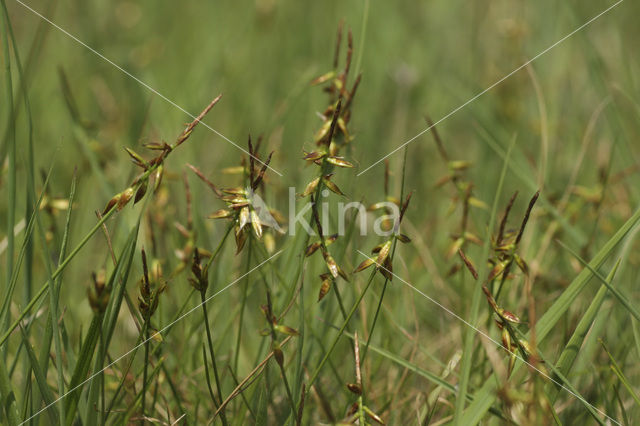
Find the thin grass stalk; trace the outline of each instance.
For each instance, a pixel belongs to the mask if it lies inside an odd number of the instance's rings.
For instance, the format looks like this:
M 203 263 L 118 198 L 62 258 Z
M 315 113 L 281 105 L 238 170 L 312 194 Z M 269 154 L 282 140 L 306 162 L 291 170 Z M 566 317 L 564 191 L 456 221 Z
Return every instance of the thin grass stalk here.
M 12 279 L 7 290 L 7 297 L 0 312 L 6 312 L 7 317 L 6 320 L 9 321 L 9 316 L 8 307 L 14 290 L 17 283 L 17 279 L 21 268 L 22 262 L 28 252 L 29 246 L 32 241 L 32 236 L 37 213 L 39 207 L 44 195 L 44 189 L 38 200 L 29 218 L 28 224 L 25 230 L 25 236 L 15 264 L 13 275 Z M 20 359 L 20 355 L 22 348 L 28 346 L 28 342 L 23 339 L 20 343 L 15 355 L 14 362 L 9 372 L 9 377 L 11 378 Z M 44 342 L 48 342 L 46 354 L 48 360 L 49 353 L 48 350 L 52 335 L 48 334 L 48 338 Z M 44 182 L 44 188 L 48 185 L 51 169 Z M 33 191 L 33 185 L 29 185 L 30 191 L 26 191 L 35 198 Z M 31 366 L 27 366 L 25 373 L 25 377 L 30 374 Z M 30 322 L 26 327 L 25 333 L 28 332 L 34 322 Z M 30 405 L 36 397 L 30 397 Z M 46 329 L 51 332 L 51 326 Z M 32 268 L 28 264 L 27 269 Z M 25 278 L 29 275 L 25 272 Z M 4 315 L 0 314 L 1 319 Z M 29 181 L 31 184 L 33 181 Z M 28 281 L 30 282 L 30 277 Z
M 80 242 L 64 260 L 53 273 L 51 278 L 54 279 L 58 277 L 70 262 L 80 251 L 97 231 L 99 230 L 103 223 L 115 213 L 116 209 L 113 208 L 103 216 L 101 220 L 86 234 Z M 48 290 L 51 281 L 47 280 L 34 296 L 26 307 L 22 311 L 10 326 L 0 339 L 0 346 L 4 345 L 6 341 L 19 324 L 29 313 L 40 299 Z
M 20 90 L 19 94 L 24 98 L 27 121 L 27 174 L 28 186 L 32 186 L 34 181 L 34 170 L 33 137 L 33 119 L 26 85 L 24 69 L 23 69 L 18 48 L 6 5 L 3 0 L 2 6 L 9 37 L 11 41 L 17 71 L 20 85 Z M 26 244 L 26 254 L 25 283 L 23 297 L 23 303 L 26 304 L 30 300 L 31 294 L 32 269 L 33 257 L 33 240 L 29 237 Z M 25 223 L 32 216 L 33 210 L 33 200 L 31 192 L 27 192 L 25 207 Z M 14 107 L 14 121 L 13 125 L 8 127 L 8 131 L 15 130 L 15 120 L 17 120 L 17 109 L 20 102 L 20 97 Z
M 369 333 L 367 337 L 367 341 L 360 361 L 363 366 L 367 354 L 372 337 L 382 305 L 389 280 L 388 277 L 385 277 L 383 288 L 380 296 Z M 402 172 L 401 192 L 400 201 L 404 200 L 406 171 L 407 153 L 407 147 L 405 147 L 404 154 Z M 390 258 L 392 262 L 395 257 L 395 253 L 397 246 L 397 239 L 394 239 Z M 364 387 L 363 389 L 363 395 L 364 393 Z
M 147 386 L 147 379 L 149 360 L 149 346 L 150 342 L 149 329 L 149 323 L 150 319 L 147 315 L 144 322 L 143 333 L 145 340 L 145 350 L 144 357 L 143 378 L 142 388 L 141 405 L 141 418 L 140 422 L 141 426 L 144 426 L 146 416 L 145 413 L 145 409 Z
M 298 352 L 298 357 L 296 369 L 296 377 L 295 388 L 296 394 L 300 394 L 300 398 L 297 404 L 298 408 L 298 413 L 297 418 L 299 423 L 302 416 L 302 412 L 304 404 L 305 395 L 303 378 L 304 370 L 303 366 L 305 334 L 305 320 L 304 315 L 305 311 L 304 294 L 304 278 L 302 278 L 300 283 L 299 300 L 299 321 Z
M 338 333 L 329 349 L 325 354 L 313 373 L 308 383 L 308 392 L 318 377 L 320 372 L 328 360 L 336 346 L 340 338 L 344 333 L 349 322 L 355 313 L 368 290 L 374 278 L 377 271 L 375 268 L 371 274 L 363 290 L 354 304 L 339 330 Z
M 288 416 L 295 415 L 297 411 L 296 406 L 286 374 L 284 367 L 284 362 L 283 355 L 280 344 L 277 341 L 277 337 L 274 325 L 271 297 L 269 288 L 266 279 L 263 279 L 265 286 L 268 303 L 268 317 L 267 319 L 270 327 L 270 331 L 272 340 L 272 344 L 274 348 L 275 358 L 280 370 L 290 405 L 291 411 Z
M 128 373 L 131 368 L 134 359 L 141 342 L 143 334 L 141 332 L 134 347 L 135 348 L 131 355 L 129 362 L 124 370 L 119 383 L 109 404 L 106 410 L 105 423 L 108 419 L 109 415 L 113 412 L 116 401 L 120 392 L 124 386 L 124 382 Z M 190 293 L 185 300 L 185 301 L 176 314 L 170 324 L 175 324 L 177 319 L 181 317 L 184 312 L 187 308 L 191 296 L 195 293 L 195 289 L 192 289 Z M 174 326 L 171 326 L 166 328 L 163 332 L 165 338 Z M 159 345 L 152 353 L 152 355 L 156 355 L 155 351 L 160 349 Z
M 20 251 L 16 260 L 15 266 L 12 278 L 7 289 L 0 311 L 0 323 L 6 320 L 8 324 L 10 319 L 9 315 L 10 315 L 9 309 L 13 293 L 17 284 L 18 277 L 27 249 L 26 242 L 31 239 L 35 228 L 36 217 L 39 213 L 39 208 L 45 195 L 45 191 L 48 185 L 51 174 L 52 168 L 50 168 L 43 186 L 43 190 L 40 195 L 25 230 L 25 237 Z M 2 346 L 1 341 L 0 346 Z
M 240 383 L 236 385 L 236 387 L 223 402 L 216 412 L 212 418 L 212 422 L 216 418 L 220 411 L 227 405 L 236 397 L 244 391 L 251 383 L 257 379 L 259 374 L 266 365 L 270 359 L 274 356 L 274 352 L 272 350 L 268 356 L 263 359 Z M 281 342 L 281 347 L 284 347 L 293 336 L 288 336 Z M 254 415 L 257 419 L 257 416 L 254 412 Z M 234 380 L 238 381 L 237 380 L 234 376 Z
M 200 291 L 201 299 L 201 304 L 205 321 L 205 326 L 207 337 L 207 341 L 213 368 L 215 381 L 218 394 L 221 403 L 223 400 L 223 396 L 221 388 L 219 375 L 214 352 L 208 315 L 206 304 L 206 287 Z M 228 227 L 223 237 L 208 261 L 204 270 L 208 271 L 210 266 L 221 250 L 230 233 L 234 226 L 234 222 L 231 222 Z M 222 410 L 220 414 L 224 426 L 228 424 L 224 410 Z M 217 399 L 213 395 L 212 399 L 216 409 L 220 406 Z
M 60 333 L 58 325 L 58 307 L 61 282 L 61 274 L 53 281 L 53 285 L 50 292 L 50 313 L 52 325 L 54 346 L 55 350 L 56 358 L 58 360 L 57 371 L 58 391 L 60 396 L 64 394 L 64 380 L 62 360 L 62 343 L 60 337 Z M 75 198 L 77 179 L 74 173 L 69 198 L 69 207 L 68 207 L 64 233 L 60 253 L 60 257 L 64 257 L 69 236 L 70 224 L 73 202 Z M 63 424 L 65 417 L 64 404 L 59 404 L 60 424 Z M 38 222 L 38 227 L 41 234 L 43 247 L 46 247 L 46 243 L 40 220 L 40 216 L 37 216 Z M 49 273 L 51 274 L 51 270 L 49 262 L 45 261 Z
M 104 426 L 106 421 L 106 410 L 105 412 L 106 404 L 106 391 L 105 387 L 104 370 L 100 364 L 101 372 L 99 377 L 100 383 L 99 382 L 100 388 L 100 425 Z M 106 351 L 104 339 L 104 334 L 101 328 L 99 338 L 99 343 L 100 353 L 105 353 Z
M 278 363 L 281 373 L 285 387 L 287 395 L 291 410 L 291 414 L 295 415 L 297 411 L 296 406 L 296 404 L 293 398 L 290 386 L 285 372 L 284 365 L 279 363 Z
M 242 292 L 242 297 L 240 311 L 239 315 L 238 328 L 234 356 L 233 370 L 237 372 L 238 366 L 240 349 L 242 333 L 242 328 L 246 303 L 248 295 L 249 279 L 247 274 L 244 280 Z M 249 273 L 251 266 L 251 260 L 253 241 L 253 234 L 250 234 L 248 245 L 248 251 L 246 263 L 245 274 Z
M 61 275 L 53 279 L 53 273 L 50 258 L 50 252 L 47 246 L 44 229 L 39 214 L 35 217 L 41 243 L 42 254 L 47 273 L 52 283 L 49 301 L 49 315 L 51 319 L 55 352 L 57 363 L 57 376 L 58 394 L 63 396 L 65 386 L 62 361 L 62 344 L 60 338 L 60 332 L 58 324 L 58 316 L 59 290 L 61 282 Z M 69 235 L 70 221 L 73 201 L 75 197 L 76 187 L 77 182 L 75 176 L 72 181 L 69 199 L 69 206 L 67 213 L 64 233 L 61 246 L 60 256 L 64 257 L 65 252 Z M 65 411 L 64 404 L 58 404 L 59 423 L 63 425 L 65 418 Z M 35 189 L 32 185 L 27 192 L 35 194 Z
M 212 340 L 212 334 L 210 329 L 208 312 L 206 302 L 206 289 L 200 292 L 201 298 L 201 306 L 202 306 L 205 323 L 205 327 L 207 336 L 207 340 L 213 369 L 216 389 L 221 402 L 223 397 L 217 365 Z M 224 408 L 220 414 L 223 425 L 228 425 Z M 213 401 L 216 408 L 220 407 L 219 406 L 218 400 L 214 399 Z
M 217 401 L 216 400 L 215 392 L 213 390 L 210 378 L 209 368 L 208 364 L 209 362 L 207 356 L 207 346 L 205 342 L 202 342 L 202 350 L 204 363 L 205 373 L 205 379 L 207 387 L 210 397 L 213 401 Z
M 16 426 L 20 424 L 20 419 L 17 407 L 15 394 L 12 388 L 6 367 L 6 362 L 0 362 L 0 402 L 4 410 L 4 414 L 10 426 Z
M 5 79 L 6 103 L 8 107 L 7 125 L 9 130 L 7 139 L 3 142 L 3 146 L 8 143 L 8 160 L 7 183 L 6 188 L 8 196 L 7 202 L 6 223 L 7 246 L 6 253 L 5 288 L 9 288 L 13 272 L 15 211 L 16 205 L 16 143 L 15 114 L 13 96 L 13 85 L 11 71 L 11 54 L 8 31 L 9 21 L 4 0 L 2 0 L 3 11 L 2 16 L 2 35 L 5 66 Z M 2 356 L 6 362 L 6 349 Z M 6 322 L 3 326 L 9 326 L 7 317 Z
M 464 338 L 461 373 L 458 396 L 456 400 L 454 415 L 454 425 L 460 425 L 463 412 L 465 405 L 471 371 L 473 354 L 473 341 L 474 333 L 469 329 Z M 481 258 L 483 259 L 480 277 L 484 282 L 488 276 L 489 270 L 485 261 L 488 257 L 498 203 L 509 164 L 510 155 L 517 137 L 513 137 L 508 149 L 498 183 L 489 221 L 489 227 Z M 472 325 L 476 324 L 482 295 L 480 286 L 476 285 L 473 291 L 470 314 L 469 318 Z
M 32 346 L 28 340 L 28 336 L 24 327 L 20 327 L 22 334 L 24 345 L 27 355 L 29 358 L 29 376 L 32 371 L 39 390 L 43 400 L 47 406 L 53 403 L 54 399 L 53 393 L 46 380 Z M 58 419 L 54 410 L 47 410 L 47 414 L 52 424 L 57 424 Z M 39 400 L 35 403 L 39 405 Z M 35 398 L 31 398 L 32 402 Z M 29 379 L 28 384 L 31 384 Z

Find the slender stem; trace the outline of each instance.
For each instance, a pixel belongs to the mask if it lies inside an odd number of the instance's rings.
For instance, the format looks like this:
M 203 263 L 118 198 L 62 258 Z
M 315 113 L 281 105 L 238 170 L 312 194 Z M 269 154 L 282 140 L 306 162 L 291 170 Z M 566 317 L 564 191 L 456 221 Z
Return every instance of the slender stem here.
M 216 399 L 215 394 L 212 388 L 210 377 L 206 352 L 206 345 L 203 341 L 202 349 L 203 353 L 203 358 L 205 365 L 204 364 L 205 370 L 205 377 L 208 391 L 210 396 L 213 402 L 214 401 L 215 403 Z
M 244 314 L 248 293 L 249 281 L 247 272 L 248 273 L 251 267 L 251 260 L 252 250 L 253 236 L 250 236 L 249 239 L 248 251 L 245 274 L 247 275 L 244 280 L 243 287 L 243 292 L 240 310 L 240 315 L 238 323 L 238 328 L 234 358 L 233 370 L 237 371 L 239 359 L 240 346 L 242 334 L 242 327 L 244 318 Z
M 244 392 L 239 392 L 241 398 L 249 412 L 249 413 L 254 420 L 254 422 L 257 417 L 252 408 Z M 237 377 L 229 365 L 228 368 L 237 390 L 239 385 L 239 381 Z M 229 398 L 228 396 L 227 399 Z
M 377 306 L 372 325 L 371 326 L 365 347 L 362 356 L 361 361 L 361 365 L 364 365 L 364 361 L 366 357 L 371 340 L 377 321 L 381 308 L 388 283 L 389 279 L 385 277 L 385 280 L 380 298 Z M 400 200 L 402 203 L 404 199 L 405 187 L 406 170 L 407 156 L 407 147 L 405 147 L 404 154 L 402 172 L 401 189 Z M 394 239 L 390 258 L 392 262 L 395 257 L 395 253 L 397 246 L 397 239 Z
M 143 379 L 143 383 L 141 405 L 141 418 L 140 425 L 144 426 L 145 418 L 145 405 L 146 401 L 147 379 L 149 359 L 149 327 L 148 322 L 149 318 L 145 318 L 144 328 L 143 333 L 145 337 L 145 349 L 144 362 Z
M 292 394 L 285 371 L 283 365 L 278 364 L 282 375 L 287 394 L 289 402 L 290 402 L 291 408 L 293 414 L 294 416 L 297 410 L 296 407 L 296 404 L 293 398 Z
M 336 284 L 333 287 L 333 292 L 335 293 L 338 303 L 343 319 L 346 319 L 347 315 L 343 302 L 341 295 Z
M 8 123 L 9 129 L 7 142 L 9 153 L 7 179 L 7 186 L 8 196 L 6 222 L 7 243 L 6 256 L 6 281 L 5 285 L 9 290 L 9 285 L 13 272 L 14 238 L 15 213 L 16 195 L 16 153 L 15 114 L 13 96 L 13 86 L 11 74 L 11 55 L 9 45 L 9 37 L 8 33 L 9 19 L 5 12 L 4 2 L 3 0 L 2 27 L 3 29 L 2 34 L 5 68 L 6 98 L 9 110 L 8 119 Z M 7 326 L 9 321 L 9 315 L 5 321 Z
M 120 391 L 123 389 L 124 382 L 130 369 L 136 354 L 142 337 L 142 332 L 134 347 L 135 349 L 125 369 L 123 370 L 120 381 L 112 398 L 105 412 L 105 423 L 110 414 L 114 411 L 113 409 Z M 181 317 L 183 313 L 186 309 L 189 301 L 196 290 L 192 289 L 188 296 L 186 297 L 185 301 L 176 314 L 170 324 L 175 324 L 177 319 Z M 173 326 L 169 326 L 163 330 L 163 338 L 167 339 L 167 336 L 173 328 Z M 151 354 L 154 355 L 163 346 L 158 345 Z
M 206 289 L 200 292 L 201 296 L 204 319 L 205 319 L 205 326 L 207 337 L 211 360 L 214 373 L 214 377 L 218 394 L 221 402 L 223 400 L 222 393 L 218 371 L 217 365 L 214 352 L 210 327 L 209 322 L 208 312 L 206 304 Z M 228 424 L 225 413 L 225 409 L 220 412 L 222 421 L 225 426 Z M 219 406 L 218 401 L 214 399 L 214 404 L 217 408 Z
M 34 296 L 29 303 L 7 330 L 0 340 L 0 347 L 4 344 L 10 335 L 36 304 L 48 289 L 51 281 L 59 276 L 69 263 L 84 246 L 95 233 L 99 230 L 102 225 L 111 215 L 115 213 L 116 209 L 114 208 L 103 216 L 91 230 L 57 268 L 53 273 L 49 280 L 44 284 Z
M 374 279 L 377 270 L 373 270 L 371 274 L 364 289 L 360 294 L 357 300 L 354 304 L 346 319 L 344 321 L 338 333 L 331 346 L 323 358 L 320 362 L 310 379 L 309 383 L 309 387 L 308 392 L 311 388 L 311 387 L 317 378 L 321 370 L 328 360 L 328 359 L 335 348 L 340 338 L 344 332 L 350 320 L 355 313 L 360 303 L 364 297 Z
M 209 259 L 205 268 L 207 271 L 221 250 L 229 235 L 234 226 L 234 222 L 232 221 L 227 228 L 223 237 L 218 245 Z
M 274 354 L 272 350 L 266 358 L 265 358 L 243 379 L 223 402 L 211 419 L 213 421 L 220 411 L 222 409 L 232 401 L 236 396 L 240 394 L 249 386 L 252 379 L 252 377 L 254 381 L 257 377 L 253 377 L 259 374 L 262 369 L 265 368 L 269 360 L 273 357 Z M 292 337 L 293 336 L 288 336 L 281 342 L 281 348 L 285 346 Z M 237 380 L 234 376 L 234 380 L 238 381 Z
M 379 299 L 375 313 L 372 324 L 370 329 L 362 356 L 361 363 L 363 364 L 366 357 L 371 340 L 377 321 L 381 308 L 385 293 L 388 283 L 388 278 L 386 278 L 383 287 L 382 292 Z
M 366 424 L 365 414 L 364 409 L 364 399 L 362 395 L 362 393 L 358 398 L 358 410 L 357 414 L 359 422 L 359 424 L 363 424 L 362 425 Z
M 102 371 L 100 377 L 101 394 L 101 398 L 100 425 L 104 426 L 106 421 L 106 414 L 105 410 L 106 406 L 106 400 L 105 385 L 103 365 L 99 365 Z M 100 348 L 101 353 L 105 353 L 104 340 L 104 336 L 102 328 L 100 330 Z

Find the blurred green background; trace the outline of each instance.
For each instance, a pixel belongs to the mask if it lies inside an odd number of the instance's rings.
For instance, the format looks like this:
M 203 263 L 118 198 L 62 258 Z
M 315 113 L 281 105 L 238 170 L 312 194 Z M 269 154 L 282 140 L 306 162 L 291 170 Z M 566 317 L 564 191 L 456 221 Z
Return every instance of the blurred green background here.
M 425 113 L 435 122 L 588 21 L 614 3 L 571 1 L 467 1 L 375 2 L 355 1 L 305 2 L 258 0 L 172 3 L 152 1 L 126 2 L 32 1 L 28 5 L 195 116 L 219 92 L 224 97 L 204 121 L 244 148 L 248 133 L 266 138 L 263 152 L 275 150 L 272 166 L 284 175 L 269 174 L 277 189 L 271 204 L 286 212 L 287 186 L 296 186 L 300 192 L 312 174 L 300 160 L 303 150 L 313 149 L 312 137 L 320 122 L 316 113 L 324 108 L 326 96 L 308 82 L 331 68 L 336 30 L 341 19 L 354 32 L 354 67 L 364 73 L 351 124 L 356 137 L 349 158 L 362 170 L 426 128 Z M 638 164 L 638 68 L 639 27 L 634 23 L 639 6 L 627 0 L 437 126 L 452 158 L 474 162 L 471 174 L 479 198 L 490 204 L 508 141 L 515 136 L 515 173 L 507 176 L 504 199 L 516 188 L 529 195 L 539 188 L 547 200 L 558 198 L 567 187 L 574 163 L 587 137 L 585 165 L 578 170 L 577 182 L 588 187 L 598 184 L 598 168 L 607 168 L 610 155 L 612 172 L 628 170 Z M 191 118 L 15 1 L 7 2 L 27 73 L 31 106 L 33 110 L 37 168 L 45 170 L 54 165 L 51 193 L 59 197 L 66 194 L 74 167 L 79 167 L 80 233 L 94 222 L 93 212 L 131 180 L 133 171 L 122 148 L 126 146 L 142 151 L 141 142 L 173 139 Z M 408 213 L 431 247 L 448 240 L 448 234 L 433 232 L 441 226 L 453 227 L 458 218 L 447 219 L 449 193 L 433 187 L 446 172 L 428 132 L 409 144 L 407 189 L 416 191 L 415 205 Z M 202 168 L 215 183 L 234 184 L 218 170 L 237 164 L 241 151 L 202 126 L 169 163 L 175 178 L 186 161 Z M 356 173 L 335 177 L 351 198 L 374 202 L 382 196 L 382 162 L 356 179 Z M 208 194 L 196 186 L 196 211 L 201 217 L 220 205 Z M 623 183 L 629 201 L 610 214 L 627 216 L 640 193 L 627 179 Z M 74 121 L 68 109 L 60 76 L 62 69 L 74 98 L 82 128 Z M 585 243 L 591 224 L 578 222 L 575 226 L 573 243 Z M 389 158 L 391 170 L 399 176 L 402 151 Z M 487 212 L 471 216 L 481 231 L 486 226 Z M 17 127 L 20 141 L 26 137 L 22 108 Z M 400 178 L 391 183 L 399 194 Z M 518 200 L 522 209 L 527 197 Z

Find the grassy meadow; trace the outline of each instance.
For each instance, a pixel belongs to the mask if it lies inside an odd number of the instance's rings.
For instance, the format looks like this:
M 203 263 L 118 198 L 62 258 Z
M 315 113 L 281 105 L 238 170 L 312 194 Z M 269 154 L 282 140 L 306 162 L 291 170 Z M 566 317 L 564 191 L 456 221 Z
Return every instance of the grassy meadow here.
M 640 294 L 638 290 L 640 197 L 640 49 L 639 5 L 632 1 L 378 1 L 362 0 L 310 2 L 249 0 L 207 2 L 35 0 L 1 0 L 0 133 L 0 425 L 240 424 L 386 424 L 455 425 L 637 424 L 640 418 Z

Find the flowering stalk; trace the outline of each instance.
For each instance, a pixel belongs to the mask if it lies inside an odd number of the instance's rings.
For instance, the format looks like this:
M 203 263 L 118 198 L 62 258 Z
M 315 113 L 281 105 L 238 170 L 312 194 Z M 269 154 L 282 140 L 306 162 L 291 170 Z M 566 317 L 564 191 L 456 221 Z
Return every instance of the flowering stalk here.
M 143 269 L 143 276 L 140 282 L 140 294 L 138 297 L 138 307 L 144 321 L 142 332 L 144 336 L 145 348 L 143 378 L 141 404 L 141 425 L 145 425 L 145 409 L 147 386 L 147 373 L 149 361 L 150 331 L 151 327 L 150 323 L 151 317 L 157 309 L 159 301 L 159 295 L 164 291 L 166 287 L 161 281 L 157 276 L 153 283 L 149 273 L 146 254 L 143 248 L 141 252 Z
M 104 209 L 102 214 L 103 216 L 113 209 L 120 211 L 133 199 L 135 204 L 143 198 L 147 191 L 151 177 L 154 179 L 154 192 L 158 189 L 163 177 L 165 160 L 171 153 L 175 149 L 188 139 L 196 126 L 220 99 L 222 95 L 218 95 L 191 123 L 190 122 L 173 144 L 161 143 L 153 143 L 145 144 L 145 147 L 151 150 L 160 152 L 158 155 L 150 160 L 146 160 L 134 151 L 128 148 L 125 149 L 135 165 L 139 167 L 143 170 L 126 189 L 111 198 Z
M 279 333 L 290 336 L 297 336 L 299 335 L 298 331 L 285 325 L 279 324 L 277 319 L 273 312 L 270 291 L 267 286 L 267 305 L 263 305 L 261 308 L 269 326 L 269 329 L 262 332 L 263 335 L 270 335 L 272 343 L 272 352 L 281 372 L 291 410 L 291 413 L 296 413 L 296 406 L 286 374 L 284 367 L 284 355 L 277 337 L 277 333 Z
M 337 71 L 343 28 L 339 26 L 333 70 L 319 77 L 312 81 L 312 85 L 328 83 L 324 90 L 329 94 L 330 104 L 321 115 L 323 123 L 314 138 L 316 149 L 310 152 L 305 152 L 303 159 L 309 164 L 313 164 L 319 167 L 318 175 L 308 183 L 300 197 L 311 197 L 312 223 L 320 239 L 305 248 L 305 256 L 310 256 L 320 248 L 328 272 L 320 275 L 321 285 L 319 292 L 318 301 L 322 300 L 331 288 L 335 288 L 334 283 L 339 276 L 348 281 L 347 276 L 334 259 L 327 246 L 335 241 L 338 235 L 327 236 L 323 231 L 317 204 L 325 189 L 341 196 L 346 196 L 332 180 L 335 170 L 342 168 L 352 168 L 353 164 L 340 155 L 340 150 L 349 144 L 353 138 L 347 128 L 351 117 L 351 106 L 362 76 L 357 77 L 350 90 L 346 89 L 353 49 L 352 33 L 348 32 L 347 51 L 345 66 L 341 72 Z M 343 316 L 346 317 L 346 312 L 343 306 L 339 293 L 336 287 L 336 294 Z
M 359 425 L 367 425 L 367 416 L 380 424 L 384 424 L 383 420 L 364 403 L 364 388 L 362 380 L 360 352 L 359 341 L 357 330 L 354 334 L 354 355 L 355 361 L 356 383 L 347 383 L 346 388 L 352 393 L 357 396 L 357 401 L 351 405 L 344 422 L 348 424 L 352 424 L 357 420 Z
M 218 394 L 219 401 L 213 396 L 213 403 L 217 409 L 220 403 L 223 399 L 223 397 L 217 365 L 212 340 L 212 334 L 210 328 L 208 312 L 206 302 L 206 293 L 209 283 L 208 278 L 209 264 L 202 266 L 202 259 L 197 248 L 195 248 L 191 272 L 192 270 L 192 276 L 188 278 L 191 284 L 200 294 L 208 345 L 213 369 L 215 382 Z M 227 421 L 225 411 L 221 410 L 221 418 L 224 425 L 227 425 Z
M 393 223 L 393 235 L 391 239 L 379 246 L 375 247 L 373 251 L 375 253 L 378 248 L 378 257 L 376 260 L 376 264 L 385 278 L 382 290 L 367 339 L 366 345 L 362 357 L 362 363 L 365 360 L 381 308 L 389 281 L 393 279 L 392 266 L 398 241 L 404 243 L 408 243 L 411 241 L 409 237 L 403 234 L 399 233 L 399 228 L 411 198 L 412 194 L 410 193 L 401 207 L 400 216 L 397 223 Z M 407 149 L 405 148 L 403 164 L 400 201 L 404 196 L 406 169 Z M 388 200 L 388 167 L 385 171 L 385 192 Z M 370 260 L 365 260 L 359 267 L 368 268 Z M 390 247 L 391 254 L 384 255 L 385 250 L 388 253 Z M 383 260 L 380 256 L 386 256 Z M 355 269 L 358 271 L 363 269 Z
M 497 300 L 504 283 L 509 276 L 511 266 L 515 263 L 528 280 L 529 270 L 527 263 L 516 251 L 533 208 L 540 193 L 536 192 L 530 201 L 517 234 L 505 231 L 507 219 L 516 197 L 517 193 L 512 196 L 507 206 L 499 227 L 497 236 L 493 243 L 494 256 L 488 262 L 493 266 L 488 275 L 486 282 L 482 284 L 482 289 L 489 305 L 496 316 L 495 321 L 497 326 L 501 331 L 502 344 L 505 350 L 510 354 L 509 367 L 509 374 L 513 369 L 517 358 L 516 351 L 520 352 L 523 359 L 528 361 L 532 356 L 533 350 L 529 342 L 519 336 L 516 326 L 523 323 L 517 315 L 505 309 L 498 304 Z M 478 273 L 472 261 L 459 248 L 458 253 L 464 264 L 477 281 Z M 499 278 L 500 282 L 495 297 L 488 284 L 494 284 Z

